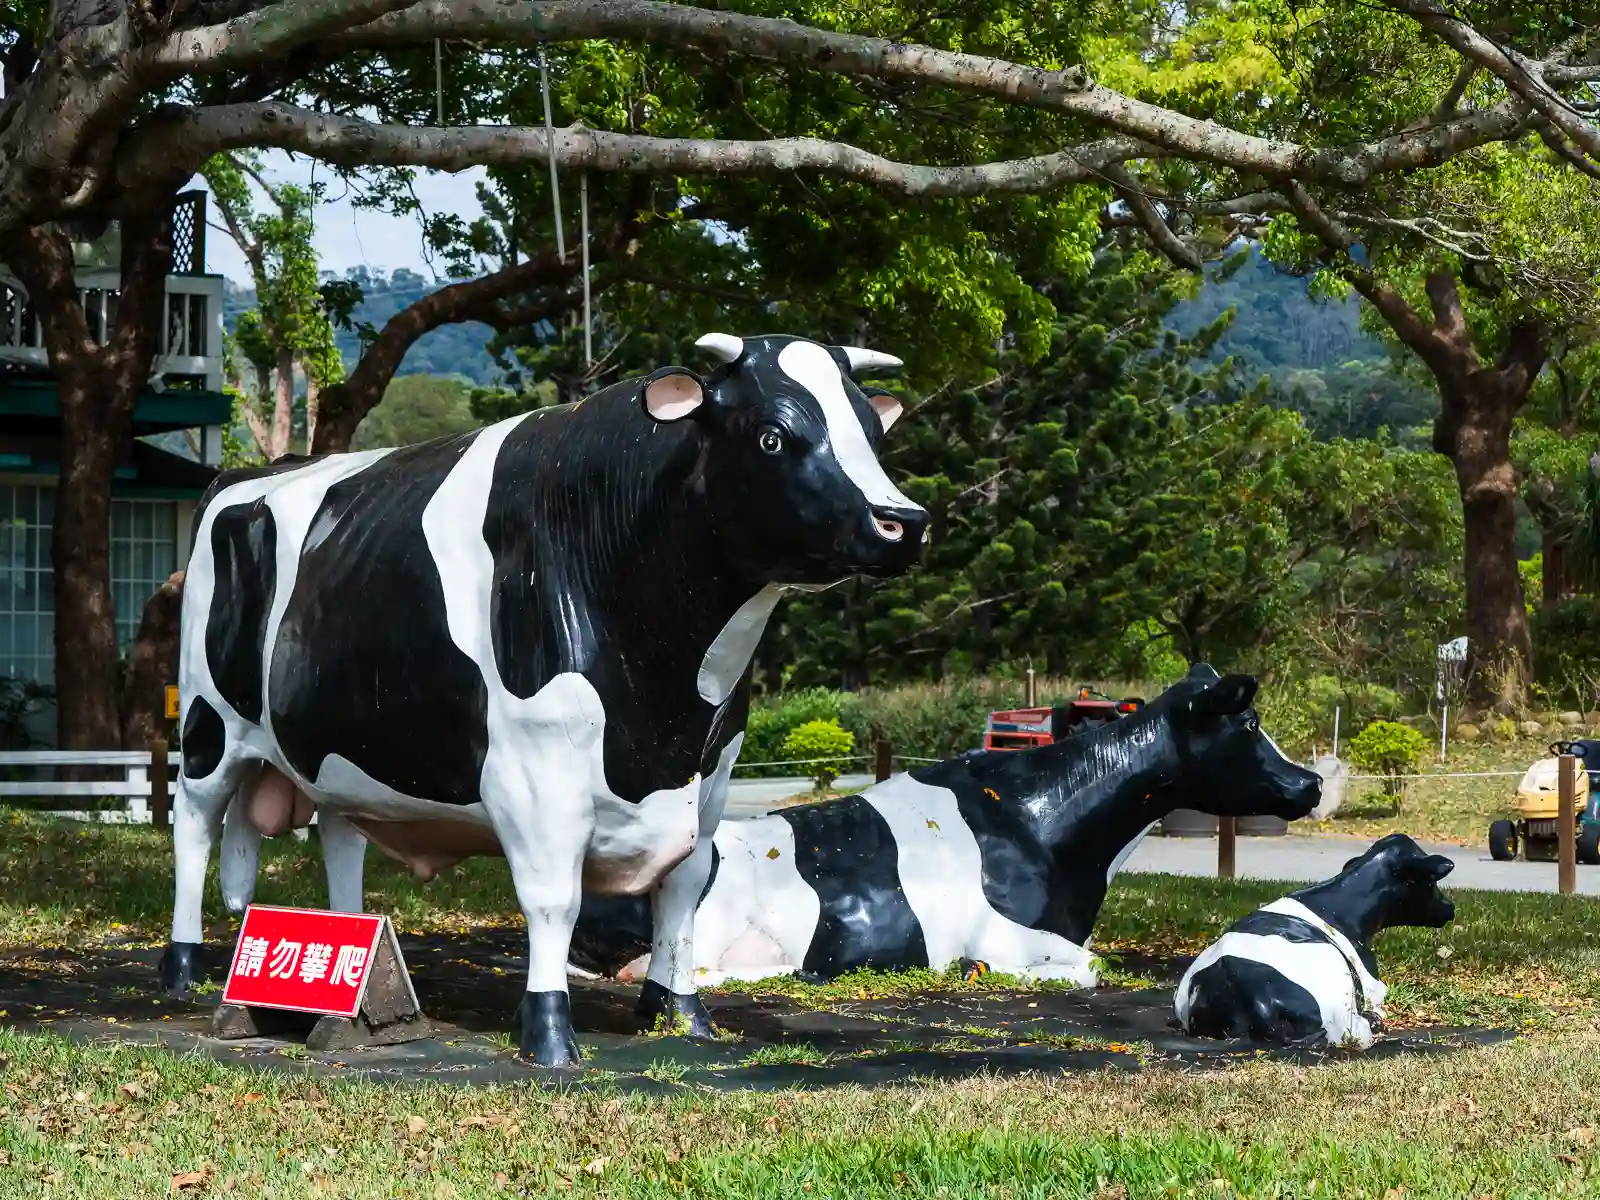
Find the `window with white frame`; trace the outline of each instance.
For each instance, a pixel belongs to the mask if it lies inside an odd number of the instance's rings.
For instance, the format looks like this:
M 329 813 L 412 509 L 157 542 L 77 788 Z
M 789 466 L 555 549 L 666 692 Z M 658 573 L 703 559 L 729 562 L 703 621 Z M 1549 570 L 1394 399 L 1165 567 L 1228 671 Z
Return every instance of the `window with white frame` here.
M 54 681 L 54 601 L 51 544 L 55 496 L 54 488 L 30 485 L 0 486 L 0 675 L 49 683 Z
M 54 683 L 54 595 L 51 552 L 55 488 L 35 485 L 0 485 L 0 675 Z M 177 567 L 177 505 L 175 501 L 115 499 L 112 504 L 111 573 L 119 646 L 125 650 L 135 638 L 145 603 Z
M 111 573 L 119 647 L 126 649 L 133 643 L 147 601 L 176 569 L 177 533 L 177 505 L 174 501 L 114 500 L 112 506 L 111 553 Z

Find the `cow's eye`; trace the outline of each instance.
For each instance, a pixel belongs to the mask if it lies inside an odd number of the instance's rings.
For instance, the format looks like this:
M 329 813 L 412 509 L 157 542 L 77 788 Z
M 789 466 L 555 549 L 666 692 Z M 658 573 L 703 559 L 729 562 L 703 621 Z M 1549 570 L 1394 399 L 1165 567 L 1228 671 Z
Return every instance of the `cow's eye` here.
M 760 428 L 758 435 L 758 445 L 762 452 L 771 455 L 777 455 L 783 452 L 783 437 L 781 431 L 775 426 L 767 425 Z

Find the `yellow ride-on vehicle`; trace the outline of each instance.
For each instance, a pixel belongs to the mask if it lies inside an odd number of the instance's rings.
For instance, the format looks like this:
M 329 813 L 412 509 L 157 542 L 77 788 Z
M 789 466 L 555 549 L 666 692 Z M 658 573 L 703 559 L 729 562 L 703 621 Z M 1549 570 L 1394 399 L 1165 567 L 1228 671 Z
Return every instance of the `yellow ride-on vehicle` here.
M 1559 834 L 1559 755 L 1572 753 L 1578 760 L 1574 783 L 1574 805 L 1576 824 L 1576 856 L 1579 862 L 1600 865 L 1600 785 L 1592 776 L 1600 775 L 1600 741 L 1585 740 L 1553 743 L 1549 748 L 1550 757 L 1538 760 L 1527 769 L 1516 791 L 1517 818 L 1493 821 L 1489 830 L 1489 846 L 1492 859 L 1510 862 L 1518 857 L 1519 847 L 1527 861 L 1555 861 L 1558 856 Z

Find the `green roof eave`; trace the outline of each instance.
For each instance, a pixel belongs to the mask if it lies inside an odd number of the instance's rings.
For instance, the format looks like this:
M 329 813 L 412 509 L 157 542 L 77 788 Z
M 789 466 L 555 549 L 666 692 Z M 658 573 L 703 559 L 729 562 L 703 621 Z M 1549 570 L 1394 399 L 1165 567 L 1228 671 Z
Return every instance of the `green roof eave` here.
M 157 392 L 147 389 L 138 399 L 133 417 L 134 433 L 141 434 L 229 424 L 232 418 L 232 400 L 227 394 L 213 391 L 177 391 Z M 0 415 L 59 418 L 58 388 L 53 380 L 14 379 L 0 383 Z

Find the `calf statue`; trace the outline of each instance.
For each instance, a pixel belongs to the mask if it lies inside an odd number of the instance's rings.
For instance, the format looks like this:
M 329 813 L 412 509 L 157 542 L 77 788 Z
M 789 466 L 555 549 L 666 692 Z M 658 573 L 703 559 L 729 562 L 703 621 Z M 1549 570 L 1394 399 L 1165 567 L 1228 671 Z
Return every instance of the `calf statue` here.
M 1174 1002 L 1177 1023 L 1192 1036 L 1320 1047 L 1370 1048 L 1382 1025 L 1386 986 L 1378 978 L 1372 943 L 1377 933 L 1392 926 L 1442 927 L 1452 919 L 1454 907 L 1437 886 L 1455 866 L 1449 857 L 1426 854 L 1408 835 L 1392 833 L 1349 862 L 1335 878 L 1292 893 L 1239 920 L 1195 960 L 1179 983 Z
M 171 942 L 161 964 L 163 986 L 180 991 L 203 977 L 201 904 L 208 854 L 226 818 L 221 877 L 230 908 L 240 909 L 252 893 L 261 837 L 318 819 L 334 909 L 359 911 L 364 838 L 427 877 L 469 855 L 505 855 L 528 928 L 529 974 L 521 1011 L 520 1053 L 542 1066 L 579 1065 L 565 978 L 570 938 L 583 890 L 650 897 L 654 955 L 639 1014 L 714 1033 L 693 986 L 693 921 L 747 716 L 751 656 L 783 591 L 827 587 L 853 575 L 894 576 L 918 563 L 928 517 L 885 476 L 876 454 L 901 408 L 889 393 L 859 387 L 851 376 L 899 366 L 892 356 L 792 337 L 709 334 L 697 343 L 718 361 L 707 376 L 674 365 L 609 387 L 576 403 L 533 411 L 486 428 L 409 447 L 296 460 L 220 475 L 202 500 L 183 600 L 179 677 L 183 757 L 173 809 L 176 890 Z
M 712 878 L 696 917 L 696 981 L 706 985 L 794 972 L 829 978 L 856 969 L 942 968 L 959 959 L 981 960 L 997 971 L 1093 986 L 1097 978 L 1086 946 L 1110 881 L 1154 822 L 1176 808 L 1194 807 L 1222 815 L 1272 814 L 1291 820 L 1305 816 L 1318 801 L 1318 775 L 1287 760 L 1262 730 L 1251 706 L 1258 685 L 1250 676 L 1222 676 L 1203 664 L 1138 713 L 1051 745 L 1021 751 L 975 752 L 895 777 L 855 796 L 791 808 L 756 819 L 724 822 L 715 836 Z M 649 909 L 639 900 L 586 895 L 574 942 L 576 966 L 612 974 L 650 945 Z M 622 973 L 639 973 L 642 959 Z

